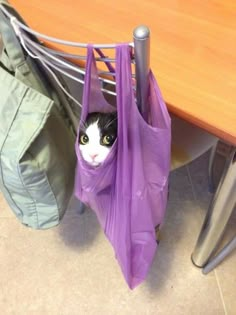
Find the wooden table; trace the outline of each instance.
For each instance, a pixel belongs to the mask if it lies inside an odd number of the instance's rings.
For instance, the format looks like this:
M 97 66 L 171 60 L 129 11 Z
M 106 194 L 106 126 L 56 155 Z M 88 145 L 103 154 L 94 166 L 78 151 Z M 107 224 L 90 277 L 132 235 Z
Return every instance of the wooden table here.
M 48 1 L 44 0 L 9 0 L 32 28 L 52 36 L 80 42 L 105 43 L 132 41 L 132 32 L 135 27 L 141 24 L 145 24 L 151 29 L 151 67 L 158 80 L 161 89 L 170 111 L 194 124 L 199 126 L 236 146 L 236 4 L 235 0 L 219 0 L 205 1 L 196 0 L 190 1 L 178 0 L 128 0 L 110 1 L 102 0 L 94 1 L 52 0 Z
M 132 41 L 132 32 L 135 27 L 141 24 L 145 24 L 151 29 L 151 68 L 157 78 L 165 100 L 171 112 L 217 136 L 236 147 L 236 0 L 212 0 L 208 1 L 198 0 L 189 1 L 183 0 L 127 0 L 111 1 L 99 0 L 95 1 L 49 0 L 10 0 L 10 2 L 28 23 L 30 27 L 40 32 L 56 37 L 73 41 L 99 43 L 128 42 Z M 214 202 L 211 206 L 198 242 L 198 250 L 202 251 L 202 243 L 208 243 L 207 247 L 216 245 L 217 240 L 212 241 L 217 229 L 222 235 L 222 225 L 220 231 L 218 222 L 227 211 L 226 221 L 232 210 L 226 211 L 225 207 L 229 209 L 228 197 L 230 200 L 230 207 L 234 201 L 228 191 L 235 186 L 236 168 L 234 161 L 235 148 L 233 148 L 230 162 L 221 183 L 221 190 L 216 194 Z M 206 258 L 200 259 L 198 265 L 202 265 L 206 262 Z M 72 48 L 66 47 L 67 52 L 71 52 Z M 212 249 L 207 248 L 208 255 Z M 55 49 L 61 47 L 54 44 Z

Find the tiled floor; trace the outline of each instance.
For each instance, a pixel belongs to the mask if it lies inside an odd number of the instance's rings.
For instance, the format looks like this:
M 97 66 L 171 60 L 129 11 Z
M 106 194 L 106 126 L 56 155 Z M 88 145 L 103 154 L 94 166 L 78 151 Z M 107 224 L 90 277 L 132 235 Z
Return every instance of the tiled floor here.
M 83 215 L 79 215 L 75 209 L 68 210 L 62 222 L 58 227 L 44 231 L 35 231 L 23 226 L 17 221 L 0 194 L 0 314 L 5 315 L 11 314 L 18 315 L 101 315 L 146 315 L 150 314 L 161 315 L 206 315 L 236 314 L 236 253 L 234 253 L 220 265 L 217 269 L 206 276 L 202 275 L 201 270 L 193 266 L 190 257 L 211 195 L 207 191 L 208 186 L 206 177 L 207 161 L 207 153 L 189 165 L 176 171 L 171 174 L 171 182 L 170 197 L 160 246 L 147 280 L 133 291 L 129 290 L 122 276 L 110 245 L 103 234 L 92 211 L 86 211 Z M 235 230 L 236 216 L 233 216 L 226 236 L 230 237 Z

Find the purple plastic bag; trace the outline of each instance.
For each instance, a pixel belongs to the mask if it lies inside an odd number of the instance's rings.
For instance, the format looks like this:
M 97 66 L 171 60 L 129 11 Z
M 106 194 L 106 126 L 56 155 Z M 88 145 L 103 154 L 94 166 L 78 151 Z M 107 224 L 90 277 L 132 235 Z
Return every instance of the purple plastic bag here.
M 118 124 L 118 136 L 106 160 L 97 167 L 90 166 L 82 158 L 78 145 L 78 137 L 76 143 L 76 151 L 78 159 L 75 184 L 75 196 L 94 210 L 105 233 L 113 247 L 124 276 L 130 288 L 134 288 L 144 280 L 151 265 L 157 246 L 155 231 L 155 227 L 162 223 L 167 201 L 168 179 L 170 164 L 170 142 L 171 138 L 170 125 L 170 118 L 154 77 L 152 73 L 149 74 L 150 87 L 149 91 L 148 124 L 143 118 L 138 111 L 132 87 L 131 64 L 130 50 L 127 44 L 116 46 L 116 81 Z M 85 120 L 88 113 L 96 111 L 105 112 L 115 111 L 113 107 L 107 103 L 101 91 L 101 87 L 99 82 L 95 59 L 92 46 L 88 46 L 87 54 L 86 71 L 81 121 Z

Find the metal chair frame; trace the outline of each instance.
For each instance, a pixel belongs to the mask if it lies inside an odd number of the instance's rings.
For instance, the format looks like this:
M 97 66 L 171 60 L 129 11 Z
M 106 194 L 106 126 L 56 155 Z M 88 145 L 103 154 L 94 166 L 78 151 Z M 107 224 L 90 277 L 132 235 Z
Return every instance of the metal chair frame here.
M 85 82 L 78 78 L 78 74 L 85 75 L 85 70 L 77 65 L 67 60 L 68 58 L 78 60 L 85 60 L 86 56 L 64 53 L 51 49 L 32 40 L 29 35 L 34 36 L 40 39 L 64 45 L 82 48 L 87 48 L 88 44 L 86 43 L 73 42 L 52 37 L 33 30 L 20 21 L 7 10 L 7 6 L 0 5 L 0 8 L 11 21 L 13 27 L 23 46 L 31 56 L 37 56 L 40 61 L 45 65 L 82 84 Z M 147 26 L 140 26 L 133 30 L 133 42 L 129 43 L 129 45 L 133 51 L 132 54 L 135 57 L 131 60 L 135 65 L 136 91 L 137 106 L 139 107 L 141 113 L 144 113 L 146 107 L 148 88 L 148 82 L 150 47 L 150 32 Z M 94 44 L 93 46 L 100 56 L 96 58 L 96 61 L 103 62 L 108 65 L 114 62 L 115 60 L 104 55 L 101 50 L 110 49 L 114 49 L 117 44 Z M 112 76 L 114 79 L 115 73 L 111 71 L 100 71 L 99 73 L 101 82 L 110 84 L 111 85 L 115 85 L 114 80 L 110 80 L 100 75 Z M 116 95 L 116 93 L 106 88 L 102 87 L 102 91 L 112 95 Z M 75 72 L 77 76 L 72 75 L 65 69 L 69 69 Z

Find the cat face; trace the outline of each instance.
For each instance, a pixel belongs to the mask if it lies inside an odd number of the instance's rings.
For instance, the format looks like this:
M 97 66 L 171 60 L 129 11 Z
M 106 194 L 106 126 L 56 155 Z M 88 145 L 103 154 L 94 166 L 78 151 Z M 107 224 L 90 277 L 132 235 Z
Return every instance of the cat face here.
M 117 135 L 117 115 L 114 111 L 114 113 L 93 113 L 89 114 L 79 133 L 79 148 L 81 152 L 83 159 L 88 163 L 93 166 L 97 166 L 104 162 L 110 151 L 112 146 L 116 139 Z

